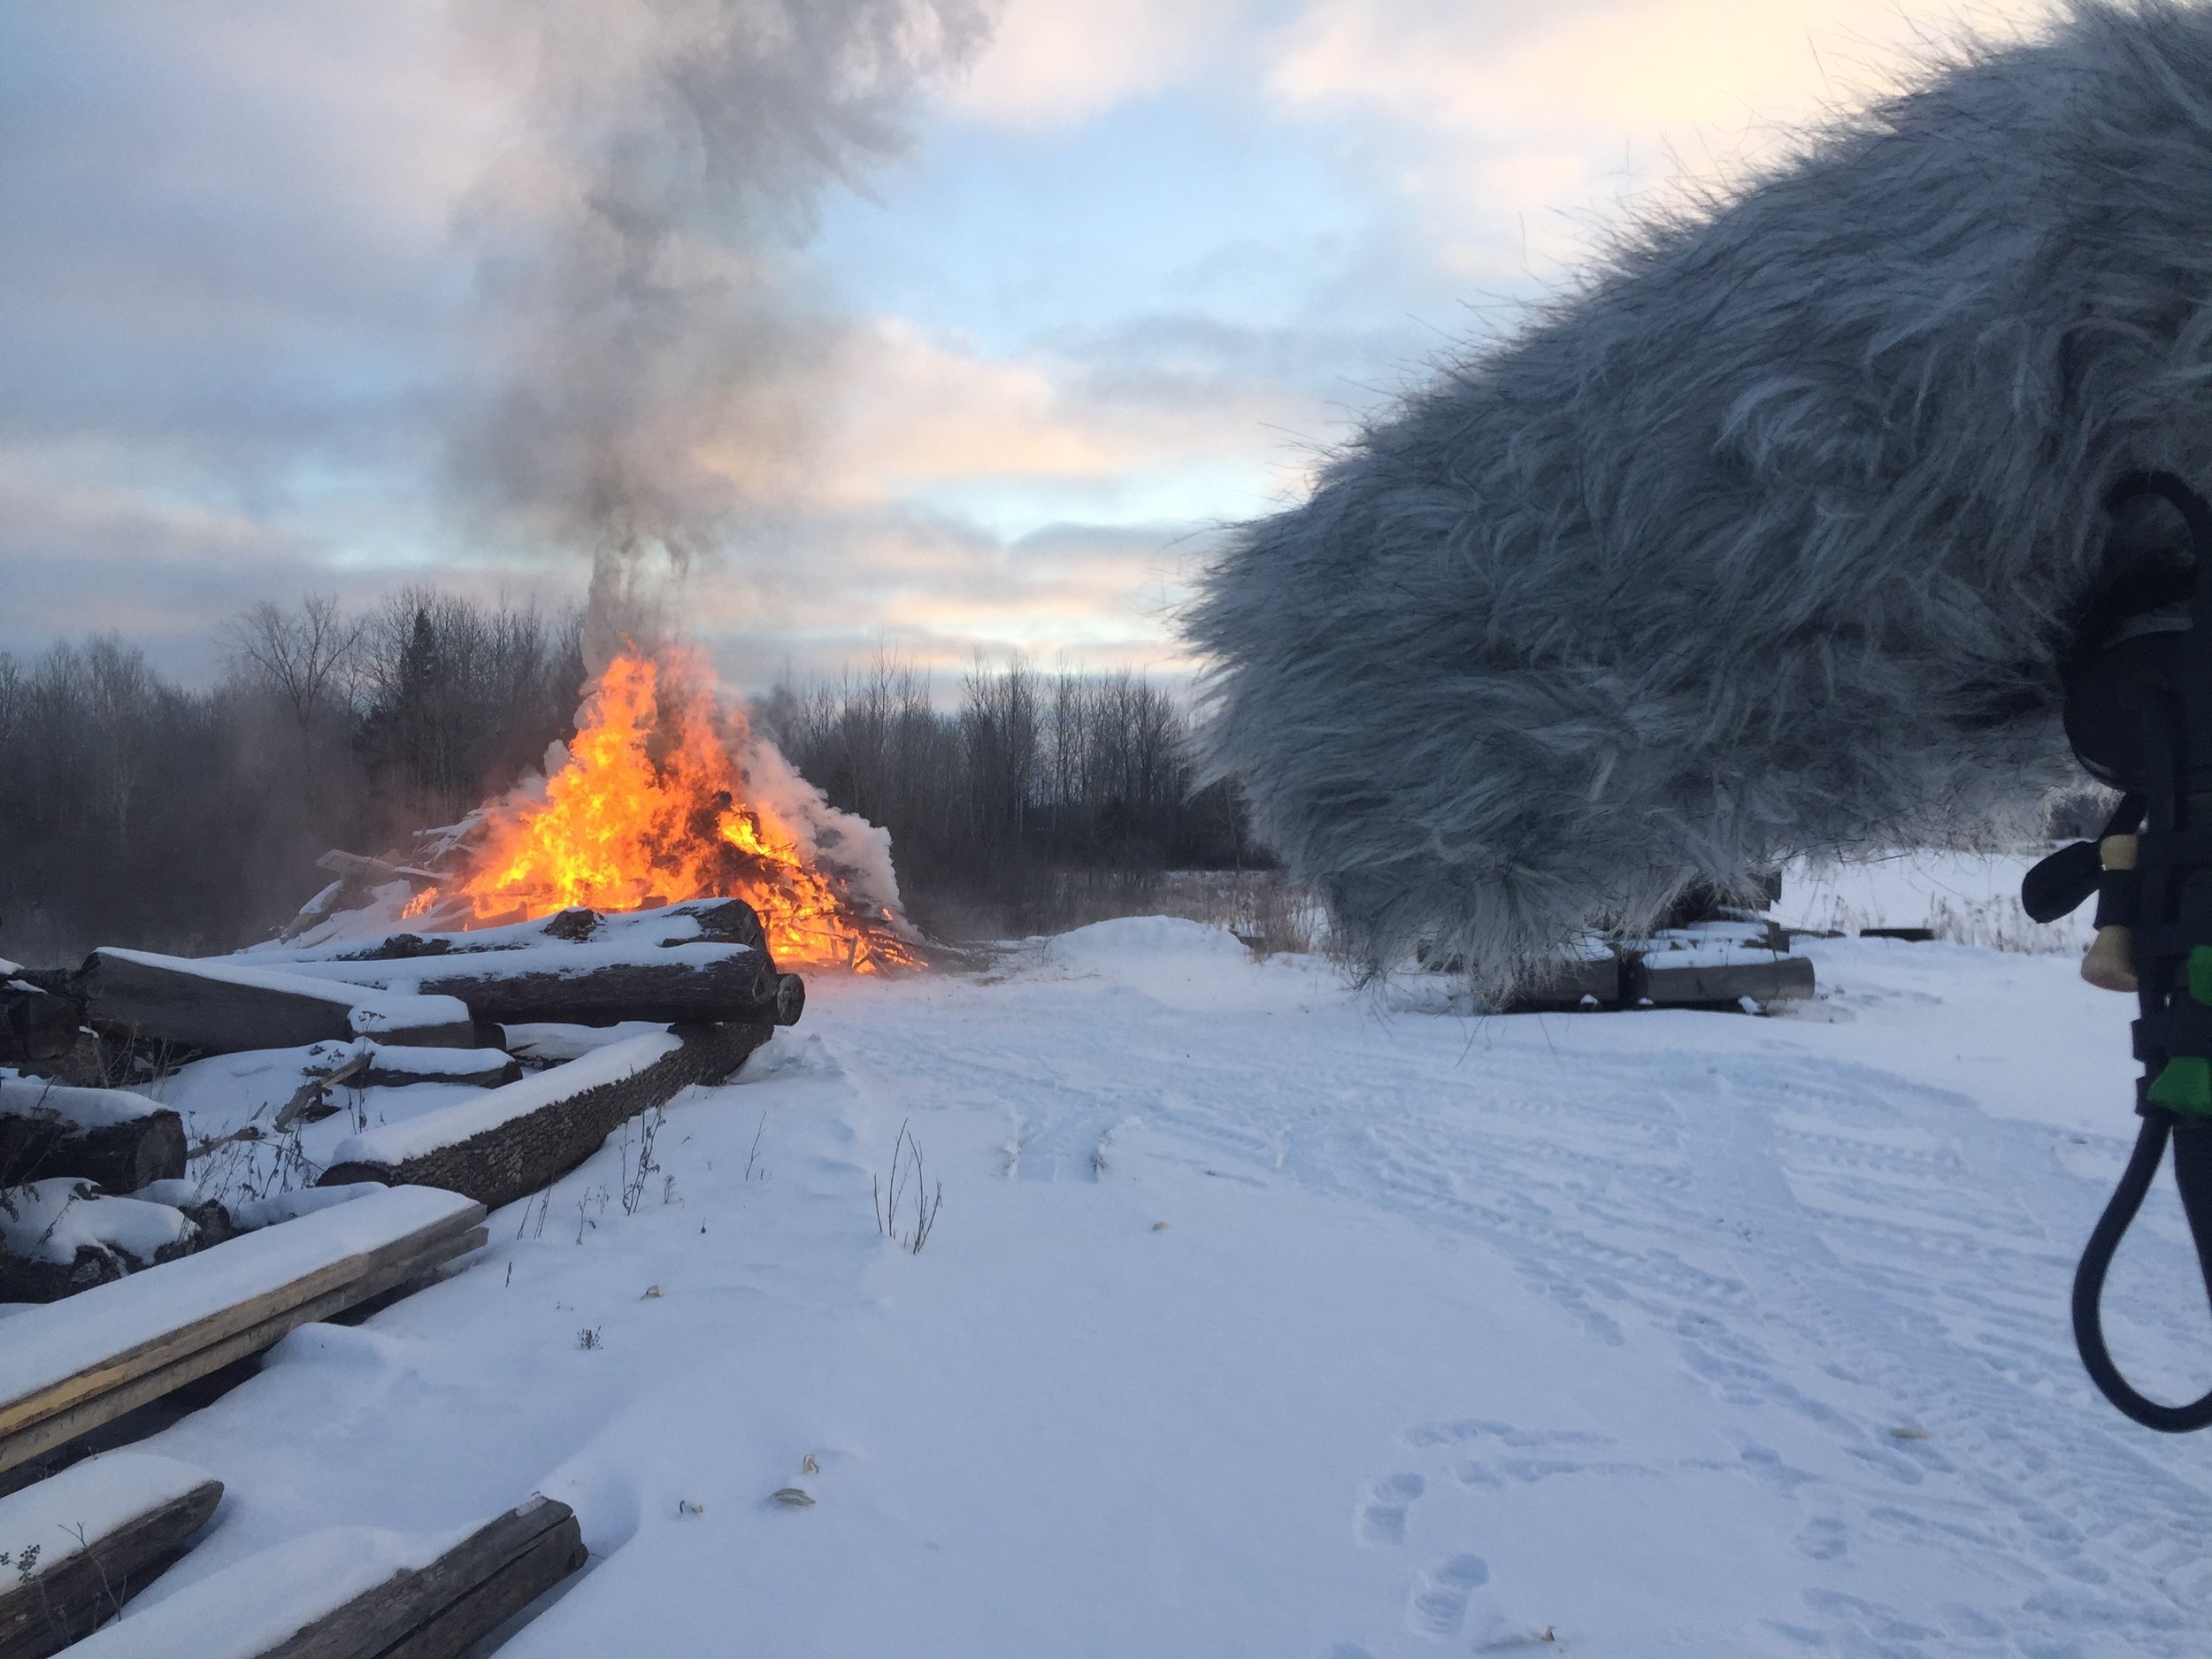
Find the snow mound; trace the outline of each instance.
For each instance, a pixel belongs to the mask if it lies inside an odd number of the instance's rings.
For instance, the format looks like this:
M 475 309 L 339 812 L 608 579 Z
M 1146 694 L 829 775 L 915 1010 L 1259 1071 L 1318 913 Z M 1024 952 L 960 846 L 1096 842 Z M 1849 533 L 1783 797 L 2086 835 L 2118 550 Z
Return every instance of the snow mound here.
M 1071 970 L 1116 978 L 1133 970 L 1151 972 L 1162 969 L 1209 972 L 1230 963 L 1248 964 L 1251 956 L 1243 943 L 1225 927 L 1168 916 L 1124 917 L 1093 924 L 1052 938 L 1045 948 L 1048 960 Z

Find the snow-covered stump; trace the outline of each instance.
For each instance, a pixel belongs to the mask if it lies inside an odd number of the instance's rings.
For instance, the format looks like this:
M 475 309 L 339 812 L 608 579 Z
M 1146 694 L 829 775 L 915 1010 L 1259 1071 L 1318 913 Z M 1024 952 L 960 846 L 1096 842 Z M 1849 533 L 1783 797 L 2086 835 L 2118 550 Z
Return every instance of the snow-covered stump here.
M 167 1041 L 211 1055 L 367 1037 L 399 1045 L 472 1047 L 477 1041 L 474 1023 L 465 1005 L 449 999 L 354 987 L 306 974 L 243 966 L 234 961 L 185 958 L 103 947 L 88 960 L 83 972 L 88 1017 L 95 1025 L 137 1037 Z
M 319 1320 L 422 1279 L 485 1241 L 483 1207 L 449 1192 L 407 1187 L 363 1195 L 83 1292 L 65 1301 L 11 1314 L 0 1348 L 0 1471 L 14 1467 L 173 1390 L 267 1347 L 300 1325 Z
M 50 1176 L 69 1176 L 91 1180 L 111 1192 L 132 1193 L 153 1182 L 182 1176 L 186 1162 L 186 1139 L 179 1114 L 142 1095 L 122 1090 L 70 1087 L 32 1078 L 0 1076 L 0 1182 L 22 1182 Z
M 373 1129 L 342 1142 L 322 1183 L 381 1181 L 442 1187 L 496 1209 L 539 1189 L 587 1160 L 623 1121 L 665 1102 L 684 1087 L 722 1081 L 773 1033 L 766 1022 L 680 1027 L 614 1042 L 569 1063 L 436 1112 Z
M 127 1602 L 191 1546 L 219 1502 L 224 1486 L 204 1471 L 168 1457 L 119 1450 L 80 1463 L 0 1501 L 0 1659 L 46 1659 L 114 1617 Z
M 588 1555 L 573 1511 L 557 1501 L 537 1496 L 464 1535 L 426 1538 L 359 1527 L 335 1528 L 304 1535 L 229 1565 L 92 1637 L 72 1651 L 73 1659 L 136 1659 L 156 1653 L 166 1659 L 452 1659 L 585 1563 Z

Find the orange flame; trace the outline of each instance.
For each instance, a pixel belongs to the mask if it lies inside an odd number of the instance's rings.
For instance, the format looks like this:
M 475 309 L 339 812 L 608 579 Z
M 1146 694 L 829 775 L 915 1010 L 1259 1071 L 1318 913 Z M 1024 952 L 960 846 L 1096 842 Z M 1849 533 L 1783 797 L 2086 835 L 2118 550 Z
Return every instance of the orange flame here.
M 519 791 L 487 806 L 465 873 L 415 896 L 408 916 L 438 915 L 442 926 L 472 926 L 532 918 L 572 906 L 628 911 L 697 897 L 737 897 L 757 911 L 780 967 L 846 968 L 863 973 L 918 964 L 902 920 L 883 907 L 861 902 L 807 856 L 799 836 L 764 803 L 746 799 L 744 770 L 733 760 L 731 736 L 742 748 L 743 726 L 718 708 L 703 658 L 664 646 L 657 661 L 634 648 L 617 657 L 584 700 L 567 762 L 546 779 L 541 796 Z M 467 907 L 457 922 L 450 913 L 457 902 Z

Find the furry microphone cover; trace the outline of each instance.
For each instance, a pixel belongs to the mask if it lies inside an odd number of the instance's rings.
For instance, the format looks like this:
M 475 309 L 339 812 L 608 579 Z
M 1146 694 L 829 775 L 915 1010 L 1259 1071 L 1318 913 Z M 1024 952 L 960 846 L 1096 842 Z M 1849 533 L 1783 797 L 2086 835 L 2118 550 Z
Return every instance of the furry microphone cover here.
M 1263 833 L 1329 901 L 1340 927 L 1379 965 L 1422 938 L 1464 956 L 1479 987 L 1505 992 L 1595 925 L 1644 925 L 1694 880 L 1735 891 L 1786 857 L 1971 841 L 2032 823 L 2054 787 L 2080 780 L 2059 727 L 2059 664 L 2108 531 L 2101 498 L 2123 473 L 2158 466 L 2212 486 L 2212 10 L 2154 3 L 2079 4 L 2035 42 L 1968 51 L 1887 103 L 1801 140 L 1788 160 L 1739 192 L 1632 228 L 1580 284 L 1503 344 L 1459 361 L 1336 454 L 1305 505 L 1240 528 L 1185 618 L 1187 635 L 1211 663 L 1206 738 L 1212 769 L 1242 780 Z

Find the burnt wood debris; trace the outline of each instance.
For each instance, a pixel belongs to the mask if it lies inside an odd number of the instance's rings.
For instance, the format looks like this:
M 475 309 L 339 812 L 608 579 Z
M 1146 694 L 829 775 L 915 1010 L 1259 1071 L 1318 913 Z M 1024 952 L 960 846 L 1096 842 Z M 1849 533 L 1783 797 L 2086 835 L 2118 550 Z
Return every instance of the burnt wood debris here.
M 196 1399 L 242 1376 L 261 1351 L 309 1321 L 357 1317 L 450 1271 L 485 1242 L 488 1210 L 530 1196 L 588 1159 L 625 1122 L 695 1085 L 722 1082 L 804 1007 L 804 983 L 778 969 L 757 914 L 739 900 L 702 900 L 616 916 L 580 909 L 462 933 L 400 932 L 307 945 L 296 938 L 222 958 L 189 958 L 105 947 L 73 969 L 0 963 L 0 1302 L 19 1302 L 0 1349 L 0 1516 L 61 1482 L 161 1398 Z M 565 1507 L 534 1497 L 445 1552 L 334 1609 L 311 1608 L 273 1655 L 459 1655 L 582 1564 L 587 1552 Z M 209 1525 L 219 1484 L 153 1480 L 144 1503 L 68 1558 L 12 1572 L 0 1603 L 0 1659 L 43 1659 L 112 1617 Z M 427 1082 L 462 1094 L 458 1102 L 373 1126 L 365 1117 L 321 1170 L 295 1156 L 277 1193 L 211 1193 L 214 1156 L 234 1141 L 292 1137 L 365 1091 Z M 194 1144 L 187 1121 L 158 1099 L 165 1076 L 196 1058 L 276 1050 L 304 1079 L 252 1124 Z

